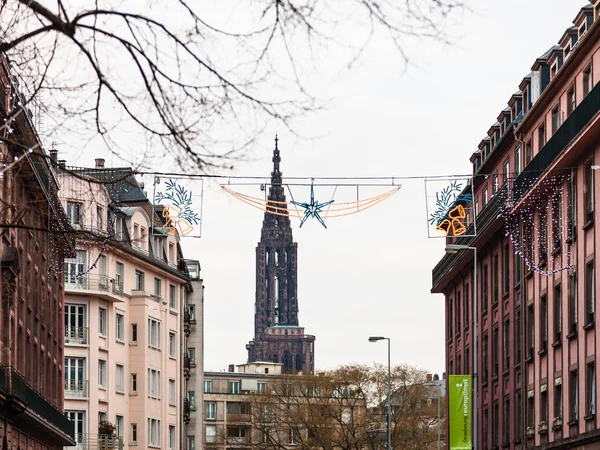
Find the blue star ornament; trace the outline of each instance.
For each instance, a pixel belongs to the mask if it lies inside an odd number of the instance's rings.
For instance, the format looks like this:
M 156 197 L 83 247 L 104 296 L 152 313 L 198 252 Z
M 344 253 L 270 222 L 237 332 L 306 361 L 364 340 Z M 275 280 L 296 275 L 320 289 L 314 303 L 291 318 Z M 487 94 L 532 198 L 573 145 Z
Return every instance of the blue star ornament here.
M 304 209 L 304 216 L 301 220 L 300 227 L 304 224 L 307 219 L 311 217 L 316 218 L 327 230 L 327 227 L 323 219 L 320 215 L 323 208 L 333 203 L 336 200 L 331 200 L 323 203 L 319 203 L 314 197 L 314 187 L 315 186 L 311 185 L 311 194 L 310 203 L 302 202 L 297 202 L 292 199 L 291 203 Z

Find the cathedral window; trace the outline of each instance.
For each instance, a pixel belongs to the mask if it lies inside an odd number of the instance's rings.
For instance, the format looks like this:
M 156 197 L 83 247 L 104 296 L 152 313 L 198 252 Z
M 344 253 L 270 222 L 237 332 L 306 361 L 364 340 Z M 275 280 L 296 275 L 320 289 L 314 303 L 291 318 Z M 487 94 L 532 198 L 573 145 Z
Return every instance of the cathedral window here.
M 274 256 L 275 258 L 275 264 L 276 266 L 280 264 L 279 263 L 280 250 L 275 250 Z
M 266 251 L 266 264 L 268 267 L 269 263 L 270 255 L 270 251 L 268 248 Z

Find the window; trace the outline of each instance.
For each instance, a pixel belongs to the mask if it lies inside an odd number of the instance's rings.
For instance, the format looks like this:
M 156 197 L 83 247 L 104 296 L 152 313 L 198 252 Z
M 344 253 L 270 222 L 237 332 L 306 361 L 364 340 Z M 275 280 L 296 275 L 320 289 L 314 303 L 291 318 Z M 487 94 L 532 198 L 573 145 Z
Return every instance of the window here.
M 569 188 L 567 191 L 568 199 L 567 205 L 569 205 L 567 209 L 567 215 L 568 239 L 572 242 L 576 239 L 577 217 L 577 185 L 576 172 L 572 171 Z
M 176 388 L 176 381 L 173 379 L 169 379 L 169 385 L 168 383 L 169 391 L 169 405 L 173 405 L 172 406 L 176 405 L 176 395 L 177 397 Z
M 133 240 L 132 244 L 137 247 L 140 247 L 140 239 L 139 226 L 138 224 L 134 224 L 133 239 Z
M 485 208 L 488 202 L 488 192 L 487 188 L 485 188 L 482 193 L 482 208 Z
M 489 364 L 488 357 L 488 335 L 486 331 L 483 335 L 483 339 L 482 354 L 483 358 L 482 364 L 483 368 L 482 379 L 482 384 L 487 384 L 488 380 L 488 362 Z
M 530 428 L 534 428 L 535 426 L 535 403 L 534 398 L 533 391 L 529 391 L 528 393 L 527 406 L 527 427 Z
M 460 313 L 461 299 L 461 295 L 460 291 L 457 291 L 456 296 L 455 303 L 456 313 L 455 311 L 456 323 L 456 332 L 457 336 L 460 335 L 461 327 L 461 317 Z
M 448 331 L 449 339 L 451 340 L 454 333 L 453 332 L 453 326 L 454 322 L 453 317 L 454 310 L 453 305 L 453 300 L 451 297 L 448 302 Z
M 545 146 L 546 142 L 546 135 L 545 124 L 542 123 L 538 128 L 538 152 Z
M 120 415 L 116 415 L 115 426 L 115 432 L 117 437 L 123 439 L 124 433 L 124 417 Z
M 67 204 L 67 215 L 70 225 L 77 225 L 82 226 L 82 205 L 80 202 L 76 202 L 68 201 Z
M 187 436 L 187 450 L 195 450 L 195 436 Z M 216 431 L 215 432 L 216 434 Z M 207 434 L 208 436 L 208 433 Z
M 76 250 L 76 254 L 75 258 L 68 258 L 64 260 L 64 277 L 66 283 L 75 284 L 80 284 L 85 280 L 81 277 L 84 275 L 85 267 L 87 266 L 86 262 L 87 258 L 87 252 L 80 250 Z
M 169 305 L 171 309 L 176 309 L 176 286 L 171 284 L 169 286 Z
M 569 117 L 576 107 L 576 101 L 575 86 L 571 87 L 567 93 L 567 117 L 568 115 Z
M 562 245 L 562 196 L 558 193 L 552 197 L 551 205 L 552 203 L 552 232 L 553 250 L 556 251 L 560 250 Z
M 195 321 L 195 306 L 194 304 L 190 304 L 188 307 L 188 310 L 190 321 Z
M 521 309 L 517 308 L 515 312 L 515 346 L 514 350 L 515 358 L 514 365 L 518 367 L 521 363 L 522 351 L 522 320 Z
M 593 260 L 586 264 L 585 283 L 585 289 L 586 325 L 591 325 L 594 321 L 595 295 L 594 264 Z
M 492 331 L 492 377 L 496 379 L 498 375 L 499 359 L 499 350 L 498 327 L 494 327 Z M 493 422 L 496 423 L 498 422 Z
M 547 260 L 547 213 L 545 207 L 547 205 L 541 205 L 541 208 L 539 212 L 539 250 L 540 254 L 539 256 L 540 262 L 540 266 L 543 266 Z
M 488 271 L 488 265 L 484 262 L 482 270 L 482 290 L 481 294 L 482 298 L 482 313 L 486 313 L 488 309 L 488 280 L 489 276 Z
M 525 166 L 526 166 L 530 163 L 533 158 L 532 142 L 530 138 L 525 145 Z
M 212 391 L 212 380 L 205 380 L 204 383 L 204 393 L 211 393 Z
M 158 297 L 162 297 L 162 280 L 158 278 L 154 278 L 154 295 Z
M 160 379 L 160 371 L 155 369 L 148 369 L 148 393 L 149 397 L 156 398 L 160 398 L 160 386 L 161 388 Z
M 547 388 L 546 390 L 542 390 L 540 394 L 540 422 L 544 422 L 548 425 L 548 395 Z
M 540 351 L 547 350 L 548 330 L 548 304 L 546 295 L 542 295 L 540 302 L 540 322 L 539 326 L 540 328 Z
M 509 319 L 505 319 L 503 326 L 502 346 L 503 364 L 503 371 L 504 373 L 508 372 L 509 368 L 510 360 L 510 324 Z
M 229 393 L 234 394 L 239 394 L 240 392 L 240 382 L 238 381 L 229 381 Z
M 99 335 L 104 336 L 106 336 L 106 324 L 107 310 L 104 308 L 99 308 L 98 315 L 98 329 Z
M 576 422 L 578 419 L 578 374 L 577 370 L 569 372 L 569 422 Z
M 504 399 L 503 412 L 503 444 L 508 444 L 510 440 L 510 397 L 506 396 Z
M 169 261 L 167 261 L 171 264 L 176 264 L 175 253 L 175 247 L 173 243 L 169 243 L 168 247 L 169 251 L 168 256 L 169 254 Z
M 124 366 L 120 364 L 116 364 L 116 374 L 115 379 L 116 377 L 115 384 L 116 392 L 123 393 L 124 391 Z
M 190 409 L 194 410 L 196 409 L 195 402 L 195 391 L 188 391 L 187 394 L 187 398 L 189 403 Z
M 527 338 L 528 339 L 527 346 L 529 350 L 528 358 L 533 358 L 534 349 L 535 345 L 535 325 L 534 308 L 533 304 L 529 304 L 527 308 L 527 325 L 528 329 Z
M 160 419 L 154 419 L 148 418 L 148 441 L 149 445 L 156 446 L 160 446 Z
M 266 393 L 266 382 L 257 382 L 257 391 L 259 394 L 263 394 Z
M 493 255 L 492 262 L 492 304 L 494 305 L 498 303 L 499 297 L 499 285 L 498 281 L 499 275 L 499 266 L 498 255 L 497 253 Z
M 591 92 L 593 85 L 592 69 L 590 64 L 583 72 L 583 96 L 585 97 Z
M 498 173 L 494 174 L 492 181 L 492 196 L 493 196 L 498 192 L 499 188 L 499 184 Z
M 553 309 L 554 327 L 554 342 L 560 342 L 562 338 L 562 300 L 561 285 L 559 284 L 554 287 L 553 303 L 554 307 Z
M 104 226 L 103 225 L 104 210 L 101 206 L 97 206 L 96 211 L 96 227 L 98 231 L 103 231 Z
M 205 428 L 205 443 L 215 443 L 216 441 L 216 425 L 206 425 Z
M 214 402 L 205 402 L 205 414 L 206 420 L 215 420 L 216 418 L 216 403 Z
M 124 341 L 124 315 L 119 313 L 116 313 L 116 339 L 119 341 Z
M 562 418 L 562 383 L 556 384 L 555 382 L 554 391 L 554 418 Z
M 139 270 L 135 270 L 135 290 L 138 291 L 144 291 L 144 272 L 143 272 Z
M 131 343 L 137 343 L 137 325 L 136 323 L 132 323 L 131 326 Z
M 594 204 L 594 170 L 590 167 L 594 164 L 593 160 L 589 160 L 585 163 L 584 172 L 584 196 L 585 218 L 586 222 L 590 222 L 593 220 Z
M 173 425 L 169 425 L 169 440 L 168 444 L 169 446 L 169 450 L 172 450 L 176 448 L 176 439 L 175 426 Z
M 595 367 L 594 361 L 587 365 L 586 370 L 586 416 L 591 416 L 595 415 L 596 392 Z
M 498 445 L 499 425 L 499 406 L 497 401 L 494 401 L 492 408 L 492 447 L 497 449 Z
M 124 264 L 119 262 L 116 263 L 116 267 L 115 284 L 116 284 L 115 288 L 118 292 L 122 293 L 123 289 L 124 277 Z
M 98 363 L 98 383 L 99 387 L 106 388 L 107 375 L 106 370 L 106 361 L 104 360 L 100 360 L 99 358 Z
M 161 324 L 158 320 L 150 318 L 148 319 L 149 347 L 157 349 L 160 349 L 160 328 Z
M 503 260 L 503 271 L 502 269 L 503 277 L 503 294 L 506 295 L 509 293 L 510 285 L 510 259 L 511 255 L 509 251 L 509 246 L 508 242 L 503 245 L 503 252 L 502 256 Z
M 169 355 L 172 359 L 176 357 L 176 335 L 174 332 L 170 332 L 169 335 Z
M 469 327 L 469 311 L 470 307 L 469 302 L 469 296 L 470 292 L 469 283 L 465 283 L 463 299 L 464 307 L 463 305 L 464 323 L 465 327 Z
M 196 363 L 195 358 L 195 348 L 188 348 L 188 355 L 190 360 L 190 364 L 194 364 Z
M 131 442 L 133 443 L 137 443 L 137 425 L 136 423 L 132 423 L 131 426 Z
M 514 176 L 518 176 L 522 171 L 522 151 L 521 146 L 518 146 L 515 151 L 515 169 L 516 175 Z
M 572 272 L 569 277 L 569 293 L 568 291 L 569 298 L 569 334 L 572 335 L 577 333 L 578 313 L 578 307 L 577 284 L 577 276 L 576 272 Z
M 559 105 L 556 105 L 553 109 L 551 113 L 552 130 L 552 134 L 554 135 L 560 126 L 560 110 Z
M 136 373 L 132 373 L 131 376 L 131 393 L 137 393 L 137 375 Z
M 161 261 L 164 257 L 164 247 L 163 239 L 155 236 L 153 239 L 153 249 L 155 258 L 161 259 Z

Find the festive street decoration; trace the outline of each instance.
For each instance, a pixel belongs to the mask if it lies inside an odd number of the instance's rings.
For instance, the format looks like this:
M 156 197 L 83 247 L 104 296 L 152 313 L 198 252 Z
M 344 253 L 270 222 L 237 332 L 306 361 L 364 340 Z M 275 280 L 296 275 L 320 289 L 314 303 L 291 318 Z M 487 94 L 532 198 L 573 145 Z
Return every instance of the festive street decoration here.
M 290 185 L 286 185 L 292 198 L 292 201 L 276 201 L 265 198 L 254 197 L 234 190 L 227 185 L 221 185 L 222 189 L 235 198 L 248 205 L 270 214 L 288 217 L 292 217 L 300 219 L 300 227 L 304 224 L 308 218 L 315 218 L 326 228 L 325 219 L 336 218 L 356 214 L 364 211 L 376 205 L 389 198 L 399 191 L 402 186 L 395 186 L 391 189 L 375 196 L 361 199 L 358 194 L 359 190 L 359 185 L 351 186 L 357 190 L 357 199 L 353 201 L 339 202 L 334 199 L 321 203 L 314 199 L 314 188 L 315 184 L 311 182 L 311 196 L 309 202 L 301 202 L 294 200 Z M 334 196 L 337 191 L 338 185 L 335 186 Z M 304 211 L 299 210 L 298 207 L 303 208 Z
M 177 180 L 172 178 L 165 180 L 163 185 L 160 178 L 155 177 L 155 199 L 156 205 L 162 206 L 163 228 L 168 230 L 168 235 L 175 235 L 193 237 L 200 237 L 201 217 L 201 209 L 197 209 L 198 205 L 195 204 L 192 190 L 187 188 L 181 184 L 181 180 Z M 198 203 L 201 208 L 201 197 Z M 161 231 L 155 229 L 154 233 Z M 202 178 L 200 181 L 202 187 Z
M 292 200 L 291 203 L 295 205 L 305 209 L 304 216 L 301 220 L 300 225 L 300 229 L 308 218 L 312 217 L 317 219 L 326 229 L 327 227 L 321 215 L 323 208 L 335 202 L 333 199 L 323 203 L 319 203 L 314 197 L 314 186 L 312 183 L 311 186 L 310 203 L 303 202 L 299 202 Z
M 442 180 L 434 179 L 436 180 L 426 180 L 426 193 L 427 191 L 427 183 L 436 183 L 436 191 L 435 196 L 431 205 L 428 204 L 428 222 L 429 226 L 434 228 L 435 232 L 434 236 L 430 233 L 430 237 L 454 237 L 465 235 L 470 224 L 470 218 L 474 216 L 470 212 L 472 201 L 471 185 L 467 180 L 463 181 L 458 179 Z

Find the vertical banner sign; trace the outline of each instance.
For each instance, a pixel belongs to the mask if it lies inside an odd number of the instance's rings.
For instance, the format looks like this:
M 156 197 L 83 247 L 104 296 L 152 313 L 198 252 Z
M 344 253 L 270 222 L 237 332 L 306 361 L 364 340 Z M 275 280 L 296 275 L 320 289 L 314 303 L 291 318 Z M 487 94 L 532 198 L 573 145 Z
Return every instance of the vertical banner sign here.
M 472 382 L 471 375 L 450 375 L 448 380 L 449 400 L 449 438 L 450 450 L 472 450 L 471 435 L 471 413 L 472 407 L 471 402 Z

